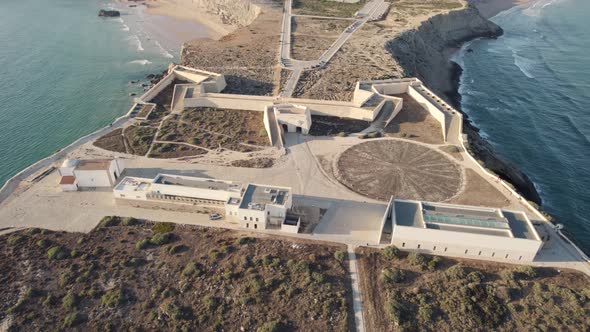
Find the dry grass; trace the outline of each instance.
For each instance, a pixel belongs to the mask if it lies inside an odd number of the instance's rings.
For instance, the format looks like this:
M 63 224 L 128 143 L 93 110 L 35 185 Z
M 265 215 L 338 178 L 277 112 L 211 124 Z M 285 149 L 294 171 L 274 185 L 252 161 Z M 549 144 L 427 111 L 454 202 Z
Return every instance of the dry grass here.
M 125 153 L 127 152 L 124 141 L 123 134 L 122 136 L 123 129 L 119 128 L 112 131 L 104 135 L 93 142 L 93 145 L 100 148 L 110 151 Z
M 472 169 L 466 169 L 465 187 L 462 193 L 452 199 L 449 203 L 457 204 L 481 206 L 494 207 L 500 208 L 510 206 L 510 200 L 483 178 Z
M 206 150 L 182 144 L 166 143 L 154 143 L 152 150 L 148 156 L 148 157 L 153 158 L 177 158 L 191 156 L 203 155 L 209 152 Z
M 292 9 L 294 14 L 301 15 L 313 15 L 335 17 L 353 17 L 356 12 L 366 3 L 366 0 L 361 0 L 357 3 L 346 3 L 334 1 L 312 0 L 294 0 Z
M 129 150 L 128 153 L 138 155 L 145 155 L 148 151 L 151 143 L 153 139 L 156 132 L 156 128 L 144 126 L 133 125 L 128 127 L 124 130 L 124 136 L 127 141 Z
M 14 318 L 10 330 L 37 331 L 63 330 L 98 331 L 122 330 L 167 331 L 183 330 L 196 331 L 244 330 L 255 331 L 263 326 L 278 325 L 283 330 L 346 331 L 352 328 L 350 284 L 346 261 L 336 260 L 335 253 L 345 247 L 299 240 L 278 238 L 254 238 L 240 232 L 191 226 L 153 227 L 152 223 L 112 217 L 103 221 L 101 226 L 87 234 L 30 230 L 0 237 L 0 269 L 2 273 L 0 287 L 0 322 L 10 315 Z M 55 252 L 52 259 L 47 255 L 49 251 Z
M 238 110 L 230 110 L 207 108 L 197 108 L 184 110 L 181 116 L 176 115 L 166 120 L 161 128 L 158 140 L 174 142 L 184 142 L 210 149 L 223 148 L 236 151 L 247 152 L 254 151 L 270 145 L 264 125 L 262 112 Z
M 409 330 L 438 331 L 584 331 L 590 324 L 590 292 L 588 277 L 578 272 L 559 271 L 549 268 L 536 268 L 468 260 L 458 260 L 418 254 L 397 253 L 362 247 L 357 252 L 360 264 L 360 277 L 361 291 L 364 296 L 364 307 L 367 331 L 405 331 Z
M 444 144 L 441 125 L 433 116 L 412 98 L 403 93 L 403 105 L 402 109 L 393 120 L 385 129 L 388 136 L 410 139 L 425 143 L 434 144 Z

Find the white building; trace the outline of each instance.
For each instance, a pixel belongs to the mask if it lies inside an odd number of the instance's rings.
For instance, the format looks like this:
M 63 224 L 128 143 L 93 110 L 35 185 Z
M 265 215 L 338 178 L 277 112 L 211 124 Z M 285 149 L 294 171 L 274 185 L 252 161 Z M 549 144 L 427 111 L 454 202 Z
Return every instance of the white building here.
M 272 229 L 279 229 L 287 232 L 298 233 L 300 222 L 298 217 L 289 216 L 288 211 L 292 206 L 291 188 L 276 187 L 253 184 L 242 185 L 236 182 L 214 179 L 164 174 L 159 174 L 153 179 L 130 177 L 126 177 L 114 188 L 113 192 L 116 199 L 134 200 L 195 205 L 224 205 L 226 216 L 240 223 L 241 227 L 259 230 Z
M 62 191 L 76 191 L 83 188 L 111 187 L 115 184 L 123 169 L 121 161 L 117 159 L 78 160 L 74 159 L 66 159 L 58 170 L 61 176 L 60 185 Z
M 308 134 L 312 123 L 310 110 L 306 107 L 293 104 L 278 104 L 272 106 L 277 122 L 282 128 L 284 132 Z
M 513 261 L 533 261 L 537 253 L 542 246 L 542 241 L 532 224 L 524 212 L 517 212 L 500 209 L 414 201 L 392 199 L 384 217 L 380 242 L 389 242 L 401 249 L 433 254 L 453 256 L 463 256 L 481 259 L 499 259 Z

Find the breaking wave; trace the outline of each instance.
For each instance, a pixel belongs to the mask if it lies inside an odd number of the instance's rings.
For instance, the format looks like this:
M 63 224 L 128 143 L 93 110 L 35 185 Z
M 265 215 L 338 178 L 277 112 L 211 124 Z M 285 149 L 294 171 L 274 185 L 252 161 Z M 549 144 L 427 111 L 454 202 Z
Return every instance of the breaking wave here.
M 146 59 L 143 59 L 139 60 L 134 60 L 128 63 L 132 64 L 147 65 L 152 63 L 152 62 Z

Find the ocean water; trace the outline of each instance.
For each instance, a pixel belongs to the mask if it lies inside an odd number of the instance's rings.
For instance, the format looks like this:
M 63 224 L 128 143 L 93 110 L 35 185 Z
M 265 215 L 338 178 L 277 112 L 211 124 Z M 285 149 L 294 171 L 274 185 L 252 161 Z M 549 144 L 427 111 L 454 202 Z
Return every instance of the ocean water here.
M 47 1 L 25 0 L 1 0 L 0 8 L 0 186 L 10 177 L 29 165 L 74 141 L 78 138 L 106 125 L 127 112 L 132 103 L 131 93 L 141 94 L 144 90 L 140 83 L 147 83 L 146 74 L 163 72 L 170 62 L 177 61 L 181 42 L 176 37 L 178 32 L 184 36 L 205 37 L 208 33 L 201 27 L 191 22 L 177 22 L 163 17 L 144 14 L 141 8 L 121 7 L 122 13 L 121 18 L 99 18 L 97 14 L 100 8 L 112 8 L 123 5 L 105 1 L 89 0 L 57 0 Z M 129 82 L 139 80 L 139 84 Z
M 589 30 L 590 0 L 542 0 L 525 7 L 517 7 L 501 13 L 491 19 L 505 30 L 505 35 L 496 40 L 476 40 L 465 46 L 455 60 L 463 67 L 460 90 L 464 110 L 494 146 L 499 154 L 515 163 L 533 180 L 543 199 L 543 208 L 555 217 L 583 250 L 590 252 L 590 39 Z

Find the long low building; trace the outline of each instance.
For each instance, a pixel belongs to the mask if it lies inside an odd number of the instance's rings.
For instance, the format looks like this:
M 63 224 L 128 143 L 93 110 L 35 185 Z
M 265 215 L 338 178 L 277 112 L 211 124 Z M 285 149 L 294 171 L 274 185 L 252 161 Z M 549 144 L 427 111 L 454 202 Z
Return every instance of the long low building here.
M 238 222 L 242 227 L 259 230 L 274 229 L 292 233 L 298 233 L 300 225 L 300 218 L 289 215 L 289 211 L 292 207 L 292 194 L 290 188 L 256 184 L 244 184 L 237 182 L 206 178 L 166 174 L 159 174 L 153 179 L 126 176 L 115 186 L 113 193 L 116 199 L 147 201 L 194 205 L 213 205 L 224 206 L 226 216 Z
M 383 224 L 380 242 L 389 242 L 401 249 L 441 255 L 462 256 L 484 259 L 499 259 L 513 261 L 533 261 L 543 243 L 537 232 L 525 213 L 500 209 L 426 202 L 392 199 L 383 220 Z

